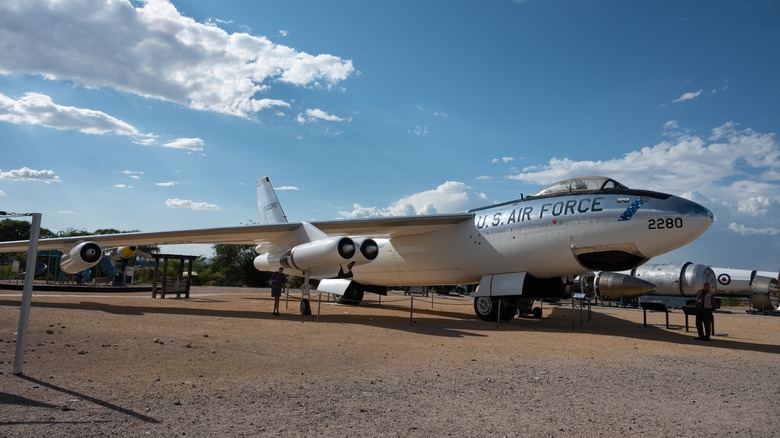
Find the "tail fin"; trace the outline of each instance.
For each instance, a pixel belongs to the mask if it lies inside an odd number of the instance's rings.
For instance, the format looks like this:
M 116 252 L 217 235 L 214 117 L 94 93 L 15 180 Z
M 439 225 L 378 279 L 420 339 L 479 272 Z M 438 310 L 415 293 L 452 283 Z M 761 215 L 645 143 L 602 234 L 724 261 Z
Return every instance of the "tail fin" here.
M 257 194 L 259 214 L 260 224 L 263 225 L 267 224 L 288 223 L 287 219 L 278 200 L 268 177 L 261 177 L 257 182 Z

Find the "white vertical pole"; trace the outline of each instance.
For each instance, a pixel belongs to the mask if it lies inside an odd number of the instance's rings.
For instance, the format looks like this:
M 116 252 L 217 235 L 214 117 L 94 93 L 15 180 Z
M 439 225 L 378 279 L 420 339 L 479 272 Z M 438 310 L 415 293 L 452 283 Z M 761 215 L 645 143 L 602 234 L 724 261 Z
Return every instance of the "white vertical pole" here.
M 13 374 L 20 375 L 23 371 L 24 355 L 28 322 L 32 296 L 32 289 L 35 272 L 35 268 L 37 257 L 38 242 L 40 231 L 41 217 L 41 213 L 32 213 L 32 220 L 24 281 L 19 323 L 17 335 L 13 370 Z

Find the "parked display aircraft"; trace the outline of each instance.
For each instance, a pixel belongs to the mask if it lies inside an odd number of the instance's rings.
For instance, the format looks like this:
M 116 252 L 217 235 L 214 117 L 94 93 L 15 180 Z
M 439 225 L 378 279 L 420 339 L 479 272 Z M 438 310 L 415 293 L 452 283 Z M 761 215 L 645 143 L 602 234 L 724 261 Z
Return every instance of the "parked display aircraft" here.
M 388 286 L 480 284 L 475 293 L 474 310 L 482 320 L 510 319 L 517 313 L 516 306 L 524 306 L 535 299 L 560 297 L 571 277 L 591 271 L 616 271 L 632 269 L 654 257 L 685 245 L 701 235 L 714 221 L 714 215 L 701 205 L 677 196 L 646 190 L 630 189 L 609 177 L 570 178 L 556 183 L 531 196 L 458 214 L 288 223 L 267 176 L 257 181 L 261 225 L 178 231 L 115 234 L 39 240 L 39 249 L 61 249 L 68 264 L 66 272 L 77 272 L 98 262 L 102 246 L 200 243 L 255 244 L 258 255 L 253 263 L 258 270 L 274 272 L 281 266 L 290 274 L 321 280 L 317 289 L 334 294 L 341 303 L 360 303 L 365 292 L 385 294 Z M 27 241 L 0 242 L 0 252 L 23 251 L 27 249 Z M 301 312 L 309 312 L 308 298 L 301 301 Z

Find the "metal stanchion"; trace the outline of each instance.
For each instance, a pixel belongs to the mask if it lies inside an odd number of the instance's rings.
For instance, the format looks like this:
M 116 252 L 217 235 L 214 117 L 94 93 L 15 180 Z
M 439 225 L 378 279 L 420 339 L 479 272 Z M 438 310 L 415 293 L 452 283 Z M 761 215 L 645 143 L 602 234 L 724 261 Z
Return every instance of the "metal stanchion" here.
M 501 299 L 499 298 L 496 303 L 497 307 L 497 321 L 496 328 L 499 329 L 500 327 L 501 307 Z
M 30 232 L 30 238 L 26 264 L 22 299 L 13 367 L 13 375 L 19 375 L 23 373 L 24 353 L 28 322 L 31 303 L 33 282 L 35 274 L 35 268 L 41 220 L 42 215 L 39 213 L 33 213 L 24 216 L 32 216 L 32 222 Z
M 315 319 L 316 322 L 319 322 L 320 313 L 321 305 L 321 299 L 322 293 L 323 292 L 319 291 L 318 298 L 318 302 L 317 315 Z
M 410 306 L 410 326 L 413 325 L 413 305 L 414 297 L 415 296 L 411 295 Z

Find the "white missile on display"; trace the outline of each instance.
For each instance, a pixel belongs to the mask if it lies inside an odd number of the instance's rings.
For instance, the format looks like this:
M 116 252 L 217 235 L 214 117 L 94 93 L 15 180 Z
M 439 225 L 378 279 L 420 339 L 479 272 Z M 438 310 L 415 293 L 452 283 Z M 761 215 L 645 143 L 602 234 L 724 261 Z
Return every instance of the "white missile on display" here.
M 581 292 L 589 296 L 597 295 L 603 299 L 634 298 L 651 293 L 657 289 L 654 284 L 644 280 L 627 274 L 602 271 L 604 272 L 592 273 L 577 277 L 572 287 L 572 292 Z

